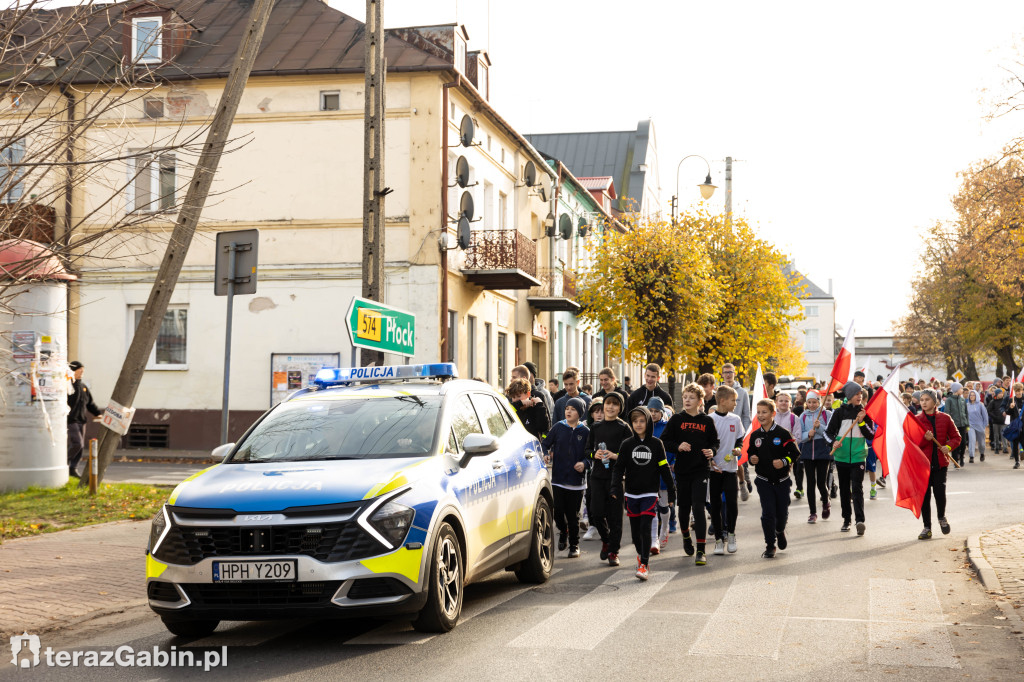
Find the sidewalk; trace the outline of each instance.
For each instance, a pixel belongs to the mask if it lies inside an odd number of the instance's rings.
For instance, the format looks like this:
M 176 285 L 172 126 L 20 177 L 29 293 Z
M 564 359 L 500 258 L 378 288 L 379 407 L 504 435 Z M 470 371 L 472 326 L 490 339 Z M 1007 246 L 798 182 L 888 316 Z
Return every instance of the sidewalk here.
M 119 449 L 115 451 L 113 461 L 174 462 L 215 463 L 209 450 L 177 450 L 157 448 L 158 449 Z
M 1024 579 L 1024 523 L 967 537 L 967 558 L 976 571 L 981 581 L 1000 609 L 1012 632 L 1024 644 Z
M 35 634 L 145 603 L 145 552 L 150 526 L 149 522 L 121 521 L 6 541 L 0 547 L 0 640 L 5 641 L 10 634 L 26 631 Z

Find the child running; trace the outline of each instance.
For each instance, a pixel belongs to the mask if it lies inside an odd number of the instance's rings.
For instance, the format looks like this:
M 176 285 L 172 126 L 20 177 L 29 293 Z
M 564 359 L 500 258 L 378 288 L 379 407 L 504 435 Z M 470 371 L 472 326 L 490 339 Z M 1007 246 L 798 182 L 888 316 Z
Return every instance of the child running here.
M 776 549 L 785 550 L 788 544 L 785 534 L 792 481 L 788 474 L 792 463 L 800 454 L 795 441 L 789 432 L 775 423 L 775 402 L 769 399 L 762 399 L 756 405 L 756 417 L 759 427 L 752 433 L 747 452 L 750 462 L 755 468 L 755 481 L 762 509 L 761 521 L 766 545 L 762 558 L 776 558 Z
M 586 410 L 584 401 L 577 397 L 571 397 L 565 405 L 565 419 L 555 424 L 544 439 L 545 461 L 550 465 L 555 520 L 559 533 L 558 550 L 563 551 L 569 546 L 568 558 L 579 558 L 580 509 L 585 487 L 585 473 L 588 462 L 585 451 L 590 430 L 580 421 Z
M 668 494 L 666 486 L 662 483 L 659 491 L 658 508 L 658 515 L 652 523 L 652 536 L 651 555 L 658 555 L 668 543 L 670 511 L 673 500 Z M 647 407 L 651 414 L 653 422 L 653 436 L 660 439 L 669 418 L 663 402 L 660 398 L 656 397 L 649 401 Z M 674 453 L 666 452 L 666 457 L 671 471 L 675 460 Z
M 738 511 L 737 498 L 737 464 L 744 437 L 741 418 L 733 412 L 738 395 L 736 390 L 728 386 L 721 386 L 716 390 L 714 409 L 710 415 L 715 425 L 719 444 L 709 476 L 709 488 L 711 511 L 716 537 L 714 555 L 723 555 L 726 545 L 729 553 L 735 553 L 737 549 L 735 530 Z M 724 493 L 725 499 L 725 510 L 723 526 L 722 497 Z
M 705 510 L 710 463 L 719 447 L 718 437 L 715 425 L 710 416 L 702 412 L 704 390 L 696 383 L 689 383 L 682 391 L 683 410 L 672 416 L 661 437 L 666 449 L 676 453 L 675 470 L 677 486 L 679 523 L 683 533 L 684 550 L 687 556 L 692 556 L 696 547 L 695 565 L 706 565 L 705 540 L 707 528 Z M 688 528 L 691 510 L 693 515 L 693 539 Z
M 675 492 L 670 470 L 665 457 L 665 450 L 661 441 L 653 436 L 653 420 L 647 407 L 636 407 L 629 413 L 630 419 L 635 435 L 622 443 L 613 469 L 611 497 L 617 500 L 625 498 L 627 514 L 630 520 L 632 538 L 637 551 L 637 564 L 636 577 L 646 581 L 649 576 L 649 561 L 651 545 L 651 528 L 658 500 L 659 477 L 671 495 Z
M 595 423 L 586 445 L 586 453 L 592 464 L 589 480 L 590 492 L 589 520 L 592 527 L 596 527 L 602 541 L 600 556 L 601 561 L 607 560 L 611 566 L 618 566 L 622 529 L 622 501 L 611 497 L 612 466 L 617 458 L 620 445 L 634 434 L 629 425 L 619 417 L 623 402 L 620 395 L 614 391 L 604 396 L 604 420 Z
M 825 438 L 825 432 L 830 414 L 821 403 L 820 395 L 815 391 L 809 391 L 806 397 L 805 408 L 800 420 L 802 431 L 800 442 L 801 459 L 807 479 L 807 498 L 809 510 L 808 524 L 814 524 L 817 520 L 816 488 L 822 505 L 822 519 L 827 520 L 830 516 L 830 504 L 827 478 L 831 457 L 830 448 Z

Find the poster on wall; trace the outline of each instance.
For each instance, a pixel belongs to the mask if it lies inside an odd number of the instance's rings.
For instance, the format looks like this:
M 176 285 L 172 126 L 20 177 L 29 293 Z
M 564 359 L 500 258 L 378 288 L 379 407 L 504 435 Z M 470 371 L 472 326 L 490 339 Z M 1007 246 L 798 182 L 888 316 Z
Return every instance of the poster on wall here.
M 326 367 L 340 367 L 340 353 L 271 353 L 271 382 L 270 407 L 277 405 L 295 391 L 310 386 L 318 371 Z

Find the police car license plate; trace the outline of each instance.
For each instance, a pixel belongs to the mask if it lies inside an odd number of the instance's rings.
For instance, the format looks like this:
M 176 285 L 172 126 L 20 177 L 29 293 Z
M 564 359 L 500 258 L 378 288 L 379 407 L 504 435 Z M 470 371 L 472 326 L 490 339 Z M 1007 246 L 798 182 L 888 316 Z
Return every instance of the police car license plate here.
M 213 563 L 213 582 L 232 582 L 273 581 L 278 582 L 295 581 L 297 577 L 297 562 L 293 560 L 269 560 L 267 561 L 219 561 Z

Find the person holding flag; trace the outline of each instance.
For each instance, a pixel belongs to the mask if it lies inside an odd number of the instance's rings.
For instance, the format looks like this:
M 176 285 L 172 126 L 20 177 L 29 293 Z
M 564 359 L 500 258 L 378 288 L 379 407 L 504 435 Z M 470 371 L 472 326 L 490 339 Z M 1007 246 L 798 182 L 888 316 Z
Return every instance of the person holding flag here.
M 863 480 L 865 475 L 868 446 L 868 437 L 874 435 L 874 423 L 864 410 L 862 387 L 854 381 L 848 381 L 843 388 L 846 399 L 834 412 L 829 421 L 825 434 L 826 441 L 830 444 L 838 475 L 843 523 L 840 532 L 850 532 L 851 520 L 855 518 L 858 536 L 863 536 L 866 528 L 864 508 Z
M 825 392 L 827 397 L 844 388 L 847 383 L 854 380 L 855 341 L 854 334 L 854 320 L 851 320 L 847 333 L 830 375 L 831 379 Z
M 952 453 L 962 443 L 962 438 L 952 418 L 947 414 L 938 411 L 939 397 L 933 389 L 924 389 L 920 398 L 922 410 L 915 418 L 924 431 L 924 437 L 921 445 L 924 452 L 930 455 L 930 473 L 921 505 L 921 514 L 924 524 L 924 528 L 919 536 L 920 541 L 932 538 L 930 496 L 934 494 L 939 526 L 943 534 L 949 534 L 950 526 L 946 519 L 946 476 L 949 463 L 953 457 Z
M 824 437 L 830 414 L 825 408 L 818 393 L 812 390 L 807 393 L 804 411 L 800 418 L 802 436 L 799 441 L 803 466 L 807 479 L 807 497 L 810 514 L 807 523 L 817 523 L 816 488 L 820 496 L 822 507 L 822 518 L 826 520 L 830 517 L 830 505 L 827 478 L 831 455 L 829 446 Z

